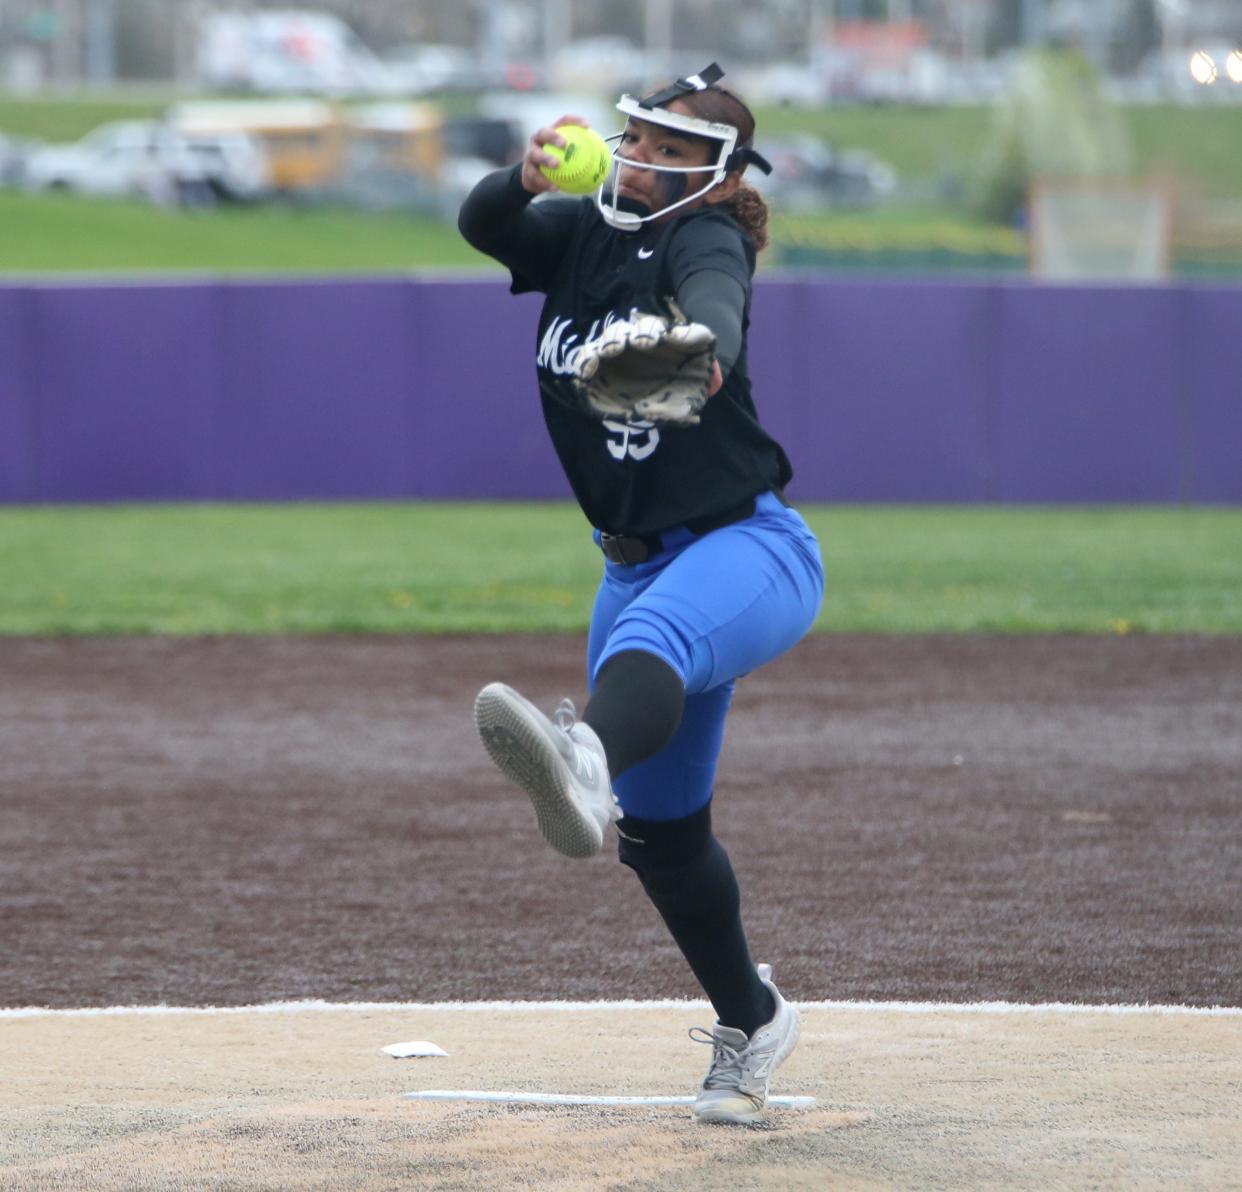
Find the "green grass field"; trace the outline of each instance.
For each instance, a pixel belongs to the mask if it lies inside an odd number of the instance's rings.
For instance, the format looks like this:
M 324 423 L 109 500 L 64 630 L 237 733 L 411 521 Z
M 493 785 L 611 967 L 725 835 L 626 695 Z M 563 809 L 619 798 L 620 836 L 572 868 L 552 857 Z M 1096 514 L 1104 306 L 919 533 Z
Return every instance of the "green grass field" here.
M 222 209 L 205 214 L 155 208 L 139 202 L 91 200 L 77 197 L 0 192 L 0 272 L 15 274 L 98 271 L 132 272 L 155 271 L 243 274 L 378 274 L 413 270 L 487 266 L 486 260 L 466 244 L 452 224 L 415 216 L 287 206 Z
M 0 634 L 261 634 L 582 631 L 602 564 L 578 509 L 565 504 L 408 504 L 9 507 L 0 511 Z M 1242 510 L 1196 508 L 816 507 L 806 511 L 824 546 L 829 588 L 818 631 L 886 633 L 1240 633 L 1242 623 Z
M 276 273 L 286 275 L 390 274 L 422 270 L 475 270 L 500 274 L 500 267 L 468 246 L 451 223 L 401 214 L 379 214 L 331 208 L 277 206 L 223 209 L 207 214 L 153 208 L 139 202 L 90 200 L 73 196 L 0 192 L 0 226 L 10 233 L 0 237 L 0 272 L 9 275 L 166 272 L 240 276 Z M 941 244 L 966 252 L 1022 252 L 1023 242 L 1017 232 L 982 225 L 948 210 L 905 208 L 869 215 L 848 212 L 808 216 L 775 216 L 771 225 L 774 244 L 825 245 L 870 250 Z M 775 252 L 761 258 L 763 267 L 778 262 Z

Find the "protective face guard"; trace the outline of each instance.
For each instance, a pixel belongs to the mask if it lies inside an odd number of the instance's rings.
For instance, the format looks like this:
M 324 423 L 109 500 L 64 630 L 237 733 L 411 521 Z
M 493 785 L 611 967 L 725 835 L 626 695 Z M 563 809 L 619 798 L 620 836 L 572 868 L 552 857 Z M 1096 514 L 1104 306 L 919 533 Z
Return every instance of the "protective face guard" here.
M 749 162 L 768 173 L 771 167 L 760 155 L 748 147 L 737 149 L 739 131 L 736 127 L 664 110 L 663 105 L 682 95 L 706 89 L 723 75 L 723 71 L 714 63 L 696 75 L 678 80 L 673 86 L 641 100 L 627 94 L 622 96 L 616 107 L 626 117 L 644 121 L 682 133 L 718 142 L 719 149 L 713 162 L 691 167 L 678 167 L 634 162 L 622 155 L 619 143 L 625 134 L 619 133 L 606 139 L 613 144 L 613 168 L 597 192 L 596 203 L 605 222 L 623 231 L 636 231 L 643 225 L 699 198 L 723 180 L 729 171 Z M 620 208 L 617 186 L 622 168 L 651 170 L 663 174 L 700 174 L 710 171 L 712 176 L 700 189 L 652 213 L 641 215 Z
M 679 167 L 633 162 L 623 156 L 619 142 L 625 133 L 606 138 L 613 145 L 613 169 L 597 193 L 597 205 L 605 221 L 616 228 L 631 231 L 654 219 L 695 200 L 723 180 L 737 140 L 738 130 L 734 127 L 655 108 L 645 108 L 633 96 L 623 95 L 616 106 L 624 115 L 682 133 L 711 139 L 718 142 L 720 147 L 714 162 L 690 167 Z M 646 169 L 665 174 L 701 174 L 711 170 L 710 179 L 700 189 L 653 213 L 643 216 L 620 209 L 617 185 L 622 168 L 627 169 Z

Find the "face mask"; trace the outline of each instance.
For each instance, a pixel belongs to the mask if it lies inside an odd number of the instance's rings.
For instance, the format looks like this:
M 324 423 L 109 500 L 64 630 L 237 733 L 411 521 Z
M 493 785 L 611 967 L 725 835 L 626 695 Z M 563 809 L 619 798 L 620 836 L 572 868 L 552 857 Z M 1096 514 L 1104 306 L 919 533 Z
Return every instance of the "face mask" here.
M 607 139 L 613 143 L 613 170 L 597 192 L 596 203 L 605 221 L 620 230 L 634 231 L 651 221 L 696 200 L 722 181 L 730 170 L 754 164 L 766 173 L 771 173 L 771 165 L 749 146 L 737 147 L 739 131 L 736 127 L 665 110 L 664 105 L 682 96 L 706 89 L 724 74 L 715 62 L 708 68 L 642 100 L 624 94 L 616 106 L 625 117 L 666 127 L 677 132 L 702 138 L 716 148 L 707 164 L 688 167 L 628 163 L 622 154 L 620 144 L 623 132 Z M 617 178 L 621 167 L 649 170 L 657 175 L 664 204 L 654 212 L 644 204 L 617 194 Z M 687 174 L 711 174 L 706 183 L 692 193 L 686 194 L 689 182 Z

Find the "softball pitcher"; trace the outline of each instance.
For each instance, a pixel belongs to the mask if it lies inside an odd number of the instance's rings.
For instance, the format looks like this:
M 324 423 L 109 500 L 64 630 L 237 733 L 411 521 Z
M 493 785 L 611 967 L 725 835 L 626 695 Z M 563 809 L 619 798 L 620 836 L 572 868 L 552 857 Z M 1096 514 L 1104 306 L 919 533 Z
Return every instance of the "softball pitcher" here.
M 513 292 L 543 292 L 536 361 L 543 411 L 556 451 L 605 559 L 587 646 L 589 700 L 579 721 L 567 699 L 550 719 L 507 685 L 489 684 L 476 700 L 476 724 L 493 762 L 532 800 L 540 830 L 552 847 L 573 858 L 598 854 L 610 823 L 616 822 L 619 859 L 634 870 L 717 1013 L 714 1030 L 693 1035 L 714 1049 L 693 1113 L 702 1121 L 748 1123 L 765 1116 L 770 1076 L 797 1042 L 798 1016 L 773 983 L 769 966 L 753 964 L 742 925 L 738 885 L 726 851 L 712 833 L 710 800 L 735 680 L 789 649 L 810 629 L 823 595 L 823 569 L 814 535 L 781 495 L 792 474 L 786 454 L 758 421 L 747 370 L 747 333 L 756 253 L 766 245 L 767 206 L 742 177 L 749 166 L 771 171 L 753 145 L 754 118 L 741 100 L 720 85 L 716 64 L 644 98 L 621 97 L 624 131 L 614 138 L 612 172 L 594 197 L 534 197 L 556 188 L 539 169 L 557 163 L 544 146 L 564 144 L 553 127 L 536 131 L 520 164 L 484 177 L 462 206 L 458 225 L 466 240 L 510 269 Z M 679 350 L 709 345 L 701 392 L 686 392 L 679 364 L 626 410 L 615 370 L 640 357 L 649 364 L 654 341 L 664 339 Z

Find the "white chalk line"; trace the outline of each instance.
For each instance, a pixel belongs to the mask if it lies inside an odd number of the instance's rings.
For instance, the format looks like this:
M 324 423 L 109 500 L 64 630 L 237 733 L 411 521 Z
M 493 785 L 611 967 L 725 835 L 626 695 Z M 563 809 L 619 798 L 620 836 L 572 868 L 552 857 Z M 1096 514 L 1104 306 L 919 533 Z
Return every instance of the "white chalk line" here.
M 602 1011 L 710 1011 L 709 1003 L 702 1000 L 668 999 L 656 1000 L 377 1002 L 333 1002 L 322 1000 L 281 1001 L 239 1006 L 180 1006 L 158 1005 L 66 1008 L 28 1007 L 0 1008 L 0 1020 L 58 1017 L 98 1017 L 326 1013 L 567 1013 Z M 1013 1003 L 1000 1001 L 967 1003 L 829 1000 L 795 1002 L 801 1010 L 839 1012 L 927 1014 L 1037 1014 L 1172 1015 L 1202 1017 L 1242 1017 L 1242 1007 L 1226 1006 L 1205 1007 L 1151 1004 Z

